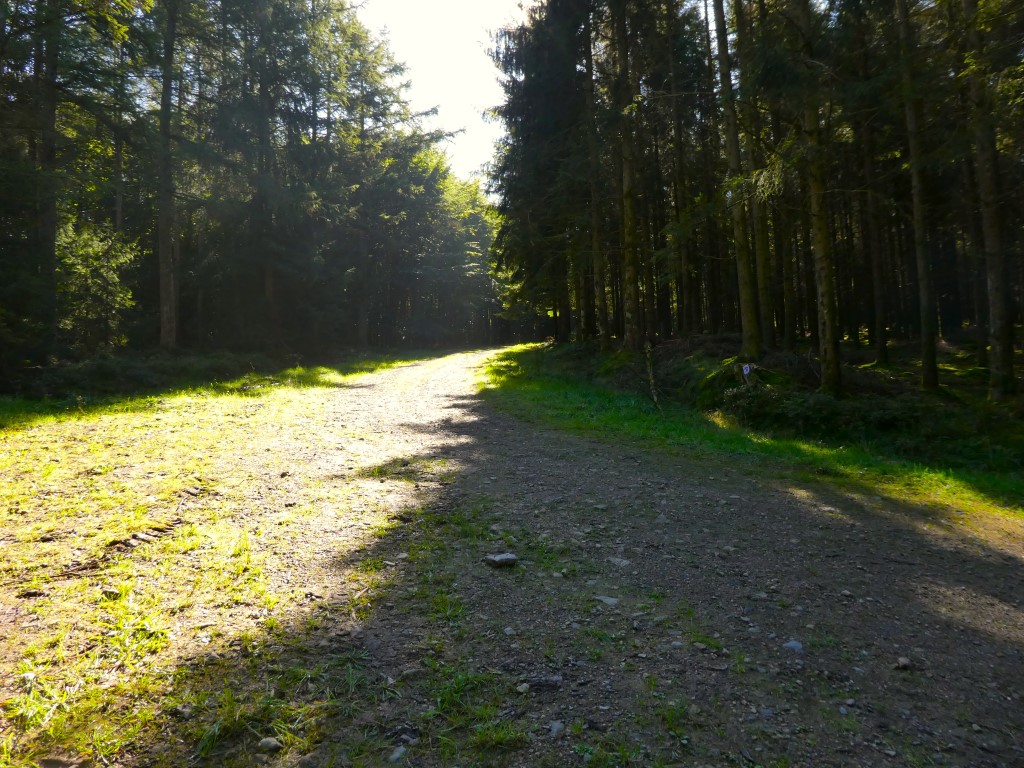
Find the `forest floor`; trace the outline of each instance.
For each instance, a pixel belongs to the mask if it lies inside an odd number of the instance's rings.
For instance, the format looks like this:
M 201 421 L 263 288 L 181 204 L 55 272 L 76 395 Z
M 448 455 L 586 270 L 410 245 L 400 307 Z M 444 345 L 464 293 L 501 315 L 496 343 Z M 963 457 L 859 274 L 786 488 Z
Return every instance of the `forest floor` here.
M 62 418 L 39 418 L 0 431 L 0 706 L 0 766 L 266 765 L 310 768 L 353 765 L 467 766 L 1021 766 L 1024 760 L 1024 521 L 1017 515 L 924 506 L 774 469 L 770 464 L 555 430 L 496 409 L 480 391 L 484 352 L 446 356 L 357 377 L 324 374 L 291 387 L 283 377 L 237 390 L 170 394 Z M 517 554 L 511 568 L 488 567 L 486 555 Z

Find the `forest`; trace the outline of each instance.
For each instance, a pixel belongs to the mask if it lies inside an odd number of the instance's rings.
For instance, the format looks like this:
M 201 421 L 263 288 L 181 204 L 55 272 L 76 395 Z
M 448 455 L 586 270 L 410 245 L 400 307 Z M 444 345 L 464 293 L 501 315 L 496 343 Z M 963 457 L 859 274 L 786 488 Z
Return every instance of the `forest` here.
M 104 355 L 120 348 L 260 351 L 282 356 L 349 347 L 483 343 L 489 341 L 497 305 L 486 263 L 494 219 L 479 184 L 454 177 L 439 146 L 440 134 L 424 130 L 404 99 L 403 69 L 359 21 L 354 5 L 336 0 L 165 0 L 4 0 L 0 18 L 0 379 L 9 382 L 52 361 Z
M 990 399 L 1003 400 L 1019 388 L 1014 373 L 1015 332 L 1024 302 L 1024 62 L 1024 9 L 1011 0 L 835 0 L 826 4 L 805 0 L 547 0 L 532 5 L 525 23 L 496 30 L 492 55 L 507 98 L 492 111 L 507 131 L 493 158 L 487 190 L 450 172 L 438 132 L 427 130 L 405 100 L 402 64 L 359 22 L 357 6 L 336 0 L 86 0 L 20 0 L 4 3 L 0 30 L 0 378 L 9 386 L 57 361 L 90 359 L 124 349 L 262 352 L 282 358 L 355 348 L 442 347 L 550 338 L 632 351 L 673 339 L 740 334 L 739 358 L 758 362 L 766 351 L 813 350 L 822 392 L 843 392 L 843 356 L 857 348 L 885 366 L 893 343 L 916 346 L 921 387 L 938 388 L 942 345 L 969 351 L 973 366 L 986 370 Z
M 841 350 L 862 347 L 884 366 L 893 340 L 919 345 L 920 385 L 927 390 L 940 385 L 936 350 L 950 340 L 988 371 L 989 396 L 999 401 L 1014 391 L 1014 324 L 1020 322 L 1024 288 L 1024 161 L 1024 6 L 1011 0 L 830 0 L 739 0 L 725 1 L 548 0 L 535 6 L 527 24 L 500 32 L 494 57 L 503 73 L 507 100 L 497 109 L 509 132 L 493 168 L 493 183 L 501 198 L 495 262 L 513 296 L 550 314 L 556 339 L 594 340 L 606 349 L 614 339 L 628 349 L 695 334 L 742 333 L 740 357 L 753 362 L 770 349 L 818 351 L 821 391 L 834 394 L 843 391 Z

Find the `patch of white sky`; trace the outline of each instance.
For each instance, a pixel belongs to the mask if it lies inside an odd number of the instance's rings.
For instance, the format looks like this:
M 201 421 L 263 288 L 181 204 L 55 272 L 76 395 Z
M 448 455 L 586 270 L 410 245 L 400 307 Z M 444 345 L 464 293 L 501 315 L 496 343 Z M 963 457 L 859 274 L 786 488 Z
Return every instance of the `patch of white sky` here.
M 482 174 L 493 157 L 495 144 L 504 132 L 499 120 L 485 118 L 485 112 L 501 104 L 503 97 L 498 71 L 487 52 L 494 47 L 493 34 L 502 27 L 523 21 L 533 0 L 365 0 L 357 6 L 359 18 L 371 32 L 386 39 L 394 58 L 406 66 L 405 80 L 411 84 L 406 95 L 414 111 L 423 112 L 436 108 L 438 114 L 424 119 L 425 127 L 459 133 L 447 141 L 444 147 L 456 175 L 466 179 Z

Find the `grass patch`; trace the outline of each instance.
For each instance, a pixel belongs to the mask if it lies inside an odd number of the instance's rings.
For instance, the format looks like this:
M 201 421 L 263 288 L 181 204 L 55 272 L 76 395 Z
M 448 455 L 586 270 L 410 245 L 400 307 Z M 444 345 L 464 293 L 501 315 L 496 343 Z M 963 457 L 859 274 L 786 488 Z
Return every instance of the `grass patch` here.
M 884 496 L 944 514 L 952 512 L 1024 515 L 1024 428 L 1012 412 L 1019 404 L 999 406 L 979 402 L 973 389 L 956 390 L 942 400 L 906 393 L 906 401 L 920 424 L 917 431 L 892 434 L 858 418 L 866 402 L 829 400 L 838 415 L 830 417 L 839 434 L 830 439 L 820 434 L 794 434 L 820 421 L 815 417 L 772 416 L 789 424 L 787 430 L 748 427 L 748 409 L 735 407 L 740 395 L 728 395 L 738 387 L 731 366 L 714 365 L 703 355 L 681 366 L 687 371 L 677 379 L 691 384 L 678 387 L 691 402 L 662 397 L 660 411 L 639 386 L 629 387 L 609 372 L 632 371 L 621 353 L 604 359 L 585 349 L 526 345 L 505 350 L 490 361 L 483 385 L 485 394 L 494 404 L 525 419 L 584 434 L 683 451 L 695 457 L 726 459 L 756 468 L 768 466 L 797 480 L 825 480 L 847 491 Z M 823 396 L 809 392 L 801 401 L 810 413 L 825 410 Z M 786 389 L 787 402 L 797 403 L 796 388 Z M 696 402 L 718 403 L 718 407 L 699 408 Z M 938 431 L 948 435 L 948 440 L 936 441 Z
M 366 357 L 329 367 L 228 371 L 236 362 L 167 358 L 147 371 L 141 362 L 107 361 L 86 369 L 51 371 L 49 399 L 0 397 L 0 623 L 16 629 L 5 637 L 0 662 L 0 767 L 28 768 L 53 753 L 79 757 L 99 765 L 142 759 L 155 766 L 181 765 L 198 758 L 229 766 L 250 764 L 252 740 L 269 735 L 300 755 L 322 740 L 328 721 L 367 710 L 389 695 L 387 685 L 363 672 L 360 658 L 310 643 L 323 637 L 323 617 L 306 609 L 303 588 L 281 582 L 280 556 L 324 514 L 346 515 L 353 505 L 347 485 L 304 476 L 301 457 L 315 439 L 321 451 L 337 450 L 337 440 L 361 437 L 343 428 L 324 435 L 323 416 L 333 403 L 331 388 L 359 385 L 355 377 L 405 361 Z M 339 595 L 334 605 L 345 620 L 363 617 L 388 586 L 385 560 L 372 546 L 394 528 L 385 509 L 362 507 L 350 538 L 339 542 Z

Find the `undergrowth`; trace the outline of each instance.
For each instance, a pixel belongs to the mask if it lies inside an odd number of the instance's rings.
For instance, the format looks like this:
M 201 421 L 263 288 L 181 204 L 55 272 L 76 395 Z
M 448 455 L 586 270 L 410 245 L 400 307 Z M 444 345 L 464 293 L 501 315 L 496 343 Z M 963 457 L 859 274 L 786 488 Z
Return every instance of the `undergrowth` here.
M 494 402 L 527 418 L 543 420 L 574 431 L 631 438 L 664 446 L 676 446 L 702 456 L 744 457 L 748 463 L 780 462 L 791 472 L 829 479 L 863 493 L 880 493 L 930 507 L 966 511 L 989 510 L 1020 514 L 1024 498 L 1024 430 L 1021 426 L 1021 401 L 997 404 L 984 400 L 984 380 L 979 381 L 964 356 L 948 353 L 943 361 L 947 383 L 938 393 L 923 393 L 913 388 L 914 368 L 912 359 L 886 370 L 869 365 L 846 369 L 850 393 L 842 399 L 816 393 L 813 367 L 797 355 L 774 355 L 744 373 L 738 359 L 673 347 L 657 350 L 654 374 L 659 397 L 656 405 L 649 395 L 649 376 L 643 358 L 619 351 L 604 355 L 587 346 L 524 345 L 499 353 L 489 363 L 485 391 Z

